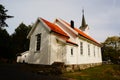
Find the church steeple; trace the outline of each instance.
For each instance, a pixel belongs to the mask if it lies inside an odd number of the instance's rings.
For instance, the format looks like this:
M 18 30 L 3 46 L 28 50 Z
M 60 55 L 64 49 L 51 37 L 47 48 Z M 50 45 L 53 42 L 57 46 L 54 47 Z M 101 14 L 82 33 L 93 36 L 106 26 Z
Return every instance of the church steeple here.
M 81 26 L 78 28 L 80 29 L 84 32 L 85 32 L 89 29 L 87 24 L 86 23 L 84 15 L 84 8 L 82 11 L 82 19 Z

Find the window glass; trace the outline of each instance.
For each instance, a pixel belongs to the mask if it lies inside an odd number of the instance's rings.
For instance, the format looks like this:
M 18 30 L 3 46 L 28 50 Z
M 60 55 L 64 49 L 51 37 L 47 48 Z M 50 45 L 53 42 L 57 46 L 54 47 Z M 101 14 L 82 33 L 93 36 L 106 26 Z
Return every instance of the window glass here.
M 73 55 L 73 48 L 71 48 L 71 55 Z
M 88 43 L 88 54 L 90 57 L 90 45 Z
M 83 55 L 83 42 L 80 42 L 80 54 Z
M 35 35 L 37 36 L 37 40 L 36 47 L 36 51 L 40 50 L 41 42 L 41 34 L 39 34 Z

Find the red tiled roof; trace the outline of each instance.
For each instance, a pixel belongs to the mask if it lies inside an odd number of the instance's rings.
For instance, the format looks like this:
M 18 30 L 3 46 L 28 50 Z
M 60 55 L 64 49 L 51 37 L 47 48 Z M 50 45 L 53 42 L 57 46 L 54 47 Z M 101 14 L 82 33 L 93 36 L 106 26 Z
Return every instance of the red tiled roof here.
M 66 42 L 74 45 L 78 46 L 78 44 L 71 41 L 70 40 L 66 40 Z
M 55 32 L 64 36 L 69 37 L 65 32 L 56 25 L 42 18 L 41 18 L 48 26 L 51 30 Z
M 99 43 L 91 37 L 86 34 L 79 29 L 78 28 L 74 28 L 74 30 L 78 32 L 79 34 L 80 35 L 96 43 L 100 45 L 100 43 Z M 70 24 L 65 21 L 61 19 L 59 20 L 61 20 L 67 25 L 70 27 Z
M 61 37 L 61 39 L 65 40 L 66 42 L 67 43 L 72 44 L 78 46 L 78 44 L 74 42 L 69 40 L 69 39 Z
M 99 43 L 95 40 L 83 32 L 79 29 L 78 28 L 74 28 L 74 30 L 75 30 L 82 36 L 90 40 L 95 42 L 96 43 L 100 45 L 100 43 Z
M 51 30 L 55 32 L 64 36 L 69 37 L 65 32 L 56 25 L 42 18 L 41 18 L 48 26 Z M 67 39 L 69 38 L 62 38 L 61 36 L 62 39 L 66 41 L 66 42 L 77 46 L 77 44 L 69 40 Z

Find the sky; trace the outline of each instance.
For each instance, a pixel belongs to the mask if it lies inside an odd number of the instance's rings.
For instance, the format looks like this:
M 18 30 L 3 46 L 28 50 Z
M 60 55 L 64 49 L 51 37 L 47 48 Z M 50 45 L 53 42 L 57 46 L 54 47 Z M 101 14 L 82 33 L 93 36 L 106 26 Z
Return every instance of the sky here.
M 24 23 L 27 25 L 29 25 L 34 24 L 38 17 L 41 17 L 51 22 L 54 22 L 55 18 L 60 18 L 68 22 L 69 22 L 72 20 L 74 21 L 75 27 L 79 27 L 81 25 L 82 15 L 82 9 L 84 9 L 85 20 L 89 27 L 89 35 L 99 42 L 104 42 L 107 37 L 114 36 L 120 36 L 120 0 L 0 0 L 0 4 L 2 4 L 8 10 L 7 14 L 13 16 L 14 16 L 14 18 L 8 19 L 6 21 L 9 26 L 10 27 L 6 28 L 9 34 L 13 34 L 15 29 L 19 26 L 19 24 L 23 22 Z

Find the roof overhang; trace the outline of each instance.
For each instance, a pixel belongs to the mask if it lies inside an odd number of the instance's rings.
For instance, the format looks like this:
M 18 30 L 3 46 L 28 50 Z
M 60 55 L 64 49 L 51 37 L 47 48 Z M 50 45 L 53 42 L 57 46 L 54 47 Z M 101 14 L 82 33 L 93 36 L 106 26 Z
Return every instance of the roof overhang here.
M 69 40 L 70 39 L 65 39 L 57 37 L 56 40 L 57 40 L 65 44 L 69 45 L 78 46 L 78 44 Z

